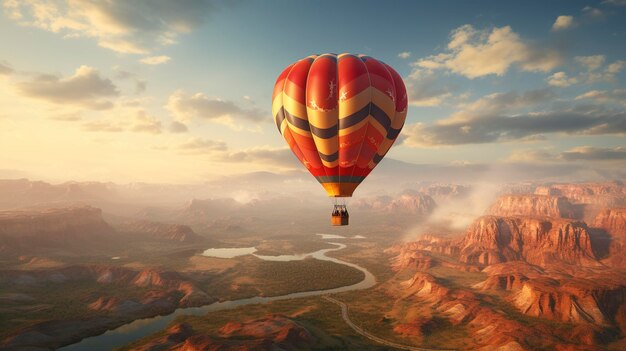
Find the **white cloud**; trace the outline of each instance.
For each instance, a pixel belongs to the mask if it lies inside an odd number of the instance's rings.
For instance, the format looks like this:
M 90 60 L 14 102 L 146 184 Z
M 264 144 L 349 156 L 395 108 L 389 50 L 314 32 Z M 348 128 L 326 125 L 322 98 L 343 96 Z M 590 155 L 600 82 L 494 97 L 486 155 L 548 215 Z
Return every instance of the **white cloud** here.
M 217 141 L 208 139 L 198 138 L 192 138 L 176 147 L 183 154 L 213 154 L 216 152 L 223 152 L 228 150 L 226 143 L 222 141 Z
M 591 56 L 579 56 L 575 57 L 575 61 L 582 66 L 588 71 L 594 71 L 601 67 L 604 64 L 605 60 L 605 56 L 603 55 L 595 55 Z
M 560 15 L 562 16 L 558 16 L 553 25 L 552 28 L 553 31 L 560 31 L 572 28 L 576 25 L 575 24 L 574 17 L 572 16 Z
M 125 129 L 121 124 L 110 121 L 104 120 L 99 121 L 95 121 L 87 122 L 82 125 L 82 130 L 90 132 L 123 132 Z
M 402 52 L 398 54 L 398 56 L 399 58 L 406 59 L 410 57 L 411 56 L 411 52 L 405 51 L 406 52 Z
M 88 66 L 80 66 L 72 76 L 66 78 L 50 75 L 40 75 L 29 81 L 20 82 L 16 84 L 18 91 L 22 94 L 29 97 L 38 99 L 57 104 L 73 104 L 96 110 L 108 109 L 113 107 L 113 103 L 105 98 L 119 95 L 117 88 L 110 79 L 103 78 L 97 70 Z
M 173 121 L 169 124 L 168 129 L 169 131 L 173 133 L 184 133 L 188 131 L 188 127 L 183 123 L 177 121 Z
M 626 106 L 626 89 L 615 89 L 610 91 L 604 90 L 592 90 L 580 95 L 576 97 L 576 100 L 594 100 L 598 102 L 605 103 L 614 103 Z
M 554 49 L 542 47 L 524 40 L 508 26 L 486 30 L 478 30 L 470 25 L 464 25 L 452 31 L 447 52 L 434 55 L 419 60 L 414 64 L 421 68 L 434 70 L 444 69 L 467 77 L 471 79 L 493 74 L 502 76 L 514 65 L 525 71 L 537 71 L 548 72 L 560 65 L 562 61 L 562 54 Z
M 188 94 L 181 90 L 178 90 L 169 97 L 166 107 L 178 121 L 188 121 L 194 119 L 204 119 L 223 124 L 235 129 L 245 128 L 246 125 L 255 124 L 267 120 L 266 115 L 261 110 L 254 108 L 250 109 L 242 108 L 233 102 L 213 97 L 209 97 L 202 93 Z
M 567 87 L 577 83 L 577 81 L 578 81 L 576 77 L 568 77 L 568 75 L 564 72 L 556 72 L 550 76 L 546 79 L 549 85 L 559 87 Z
M 96 1 L 64 0 L 53 1 L 37 0 L 8 0 L 3 3 L 4 10 L 8 17 L 22 25 L 31 26 L 63 35 L 68 38 L 79 37 L 88 37 L 96 39 L 99 46 L 121 53 L 138 54 L 147 54 L 155 47 L 175 43 L 178 35 L 189 32 L 202 23 L 216 9 L 211 0 L 181 0 L 177 1 L 163 0 L 118 0 Z
M 614 110 L 602 105 L 577 105 L 560 103 L 557 109 L 552 108 L 555 95 L 551 90 L 535 90 L 520 94 L 513 92 L 491 94 L 470 103 L 460 105 L 460 110 L 443 119 L 431 124 L 417 123 L 406 125 L 402 132 L 403 144 L 412 147 L 509 142 L 531 142 L 545 139 L 547 134 L 592 135 L 614 135 L 626 133 L 626 115 L 623 109 Z M 596 95 L 597 100 L 602 95 Z
M 594 55 L 592 56 L 579 56 L 575 57 L 575 61 L 585 70 L 579 74 L 580 78 L 579 80 L 588 83 L 607 82 L 611 82 L 615 81 L 615 75 L 623 70 L 626 65 L 626 62 L 621 60 L 615 61 L 605 66 L 606 57 L 603 55 Z
M 411 74 L 404 79 L 410 104 L 414 106 L 420 106 L 424 107 L 437 106 L 441 105 L 445 100 L 450 98 L 452 94 L 445 85 L 439 84 L 433 71 L 424 69 L 415 68 Z
M 143 110 L 139 110 L 136 114 L 132 124 L 129 131 L 138 132 L 142 132 L 154 134 L 160 134 L 162 129 L 162 125 L 160 121 L 154 117 L 150 116 Z
M 157 65 L 161 64 L 166 63 L 171 60 L 171 57 L 163 55 L 159 55 L 161 56 L 156 56 L 146 57 L 139 60 L 139 62 L 150 65 Z

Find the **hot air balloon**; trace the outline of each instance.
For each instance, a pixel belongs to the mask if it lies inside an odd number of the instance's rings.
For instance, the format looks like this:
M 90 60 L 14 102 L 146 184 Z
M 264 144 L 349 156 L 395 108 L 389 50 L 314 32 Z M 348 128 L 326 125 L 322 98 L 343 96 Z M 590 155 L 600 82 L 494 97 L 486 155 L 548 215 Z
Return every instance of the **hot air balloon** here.
M 336 198 L 351 197 L 356 188 L 370 173 L 387 153 L 399 134 L 405 122 L 408 103 L 405 85 L 399 74 L 388 65 L 369 56 L 345 53 L 339 55 L 333 54 L 311 55 L 286 67 L 276 80 L 272 98 L 272 112 L 278 129 L 297 158 L 321 184 L 329 196 L 336 199 L 331 218 L 332 225 L 347 225 L 349 216 L 345 204 L 337 204 Z

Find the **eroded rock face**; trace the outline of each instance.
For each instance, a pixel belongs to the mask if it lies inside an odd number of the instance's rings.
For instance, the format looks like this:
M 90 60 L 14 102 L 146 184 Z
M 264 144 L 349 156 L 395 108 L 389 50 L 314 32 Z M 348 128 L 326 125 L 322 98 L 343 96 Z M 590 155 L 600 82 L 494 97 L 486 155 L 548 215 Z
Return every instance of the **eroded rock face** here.
M 20 247 L 61 246 L 71 244 L 77 240 L 87 240 L 91 238 L 100 238 L 112 235 L 115 231 L 102 219 L 102 210 L 88 206 L 58 209 L 52 209 L 41 211 L 10 211 L 0 212 L 0 242 L 4 242 L 8 247 Z
M 547 220 L 531 218 L 484 216 L 477 219 L 468 229 L 460 245 L 461 249 L 459 258 L 462 262 L 486 265 L 509 261 L 522 260 L 542 266 L 559 261 L 573 264 L 590 265 L 597 264 L 592 248 L 588 228 L 584 222 L 564 220 Z
M 130 222 L 124 223 L 119 226 L 120 230 L 128 233 L 146 235 L 156 239 L 180 242 L 183 243 L 191 243 L 200 241 L 203 238 L 197 234 L 187 225 L 162 223 L 149 221 L 134 221 Z
M 605 209 L 599 212 L 595 218 L 593 222 L 593 227 L 601 228 L 607 231 L 611 235 L 615 237 L 620 238 L 626 239 L 626 207 L 622 207 L 618 208 L 613 208 Z
M 622 182 L 617 182 L 597 183 L 582 183 L 574 184 L 570 183 L 558 184 L 554 184 L 546 186 L 540 186 L 535 189 L 535 194 L 558 196 L 565 196 L 573 203 L 598 205 L 605 207 L 614 207 L 626 205 L 626 188 Z
M 539 278 L 525 281 L 520 290 L 511 297 L 512 302 L 522 313 L 535 317 L 578 323 L 588 323 L 598 325 L 606 325 L 615 323 L 619 318 L 618 313 L 626 307 L 626 286 L 619 282 L 619 277 L 613 280 L 607 276 L 599 281 L 592 281 L 581 279 L 572 279 L 558 280 L 550 278 Z
M 281 315 L 272 315 L 244 322 L 229 322 L 224 325 L 214 335 L 196 331 L 189 325 L 184 323 L 174 325 L 167 330 L 165 335 L 139 347 L 135 350 L 183 350 L 187 351 L 198 350 L 238 350 L 242 351 L 253 350 L 290 350 L 309 349 L 314 345 L 316 340 L 305 327 L 292 319 Z
M 539 195 L 522 194 L 520 195 L 507 195 L 499 197 L 495 203 L 491 208 L 487 210 L 487 214 L 498 216 L 509 217 L 513 216 L 536 217 L 567 218 L 573 219 L 582 217 L 580 212 L 569 202 L 567 198 L 561 196 Z

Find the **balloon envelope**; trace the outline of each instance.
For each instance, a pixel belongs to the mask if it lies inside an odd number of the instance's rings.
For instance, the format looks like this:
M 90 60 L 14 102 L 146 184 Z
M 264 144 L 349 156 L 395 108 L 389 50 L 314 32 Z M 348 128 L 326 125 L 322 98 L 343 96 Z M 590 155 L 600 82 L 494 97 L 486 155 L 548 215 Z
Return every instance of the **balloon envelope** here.
M 290 65 L 279 75 L 274 88 L 272 109 L 277 127 L 297 158 L 322 185 L 330 197 L 350 197 L 356 188 L 382 159 L 397 138 L 404 124 L 408 105 L 406 89 L 401 77 L 393 68 L 371 57 L 344 53 L 339 55 L 327 54 L 309 56 Z

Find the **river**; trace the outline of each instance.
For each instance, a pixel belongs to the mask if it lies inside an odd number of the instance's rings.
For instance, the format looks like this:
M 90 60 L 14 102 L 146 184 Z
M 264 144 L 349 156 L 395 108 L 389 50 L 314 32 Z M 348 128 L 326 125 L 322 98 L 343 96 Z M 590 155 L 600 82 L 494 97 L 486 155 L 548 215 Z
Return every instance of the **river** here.
M 277 296 L 267 297 L 255 297 L 229 301 L 216 302 L 208 305 L 198 307 L 180 308 L 176 310 L 171 314 L 136 320 L 99 335 L 86 338 L 77 343 L 60 348 L 59 350 L 67 351 L 88 350 L 92 351 L 107 350 L 122 346 L 163 329 L 175 318 L 182 315 L 203 315 L 207 312 L 230 309 L 243 305 L 265 303 L 273 301 L 349 291 L 369 288 L 375 285 L 376 281 L 374 276 L 366 269 L 358 265 L 327 256 L 326 253 L 341 250 L 347 247 L 346 244 L 330 242 L 337 247 L 318 250 L 309 254 L 297 255 L 265 256 L 256 256 L 262 259 L 283 261 L 300 260 L 308 256 L 321 260 L 330 261 L 357 269 L 364 273 L 364 279 L 357 284 L 330 289 L 300 292 Z

